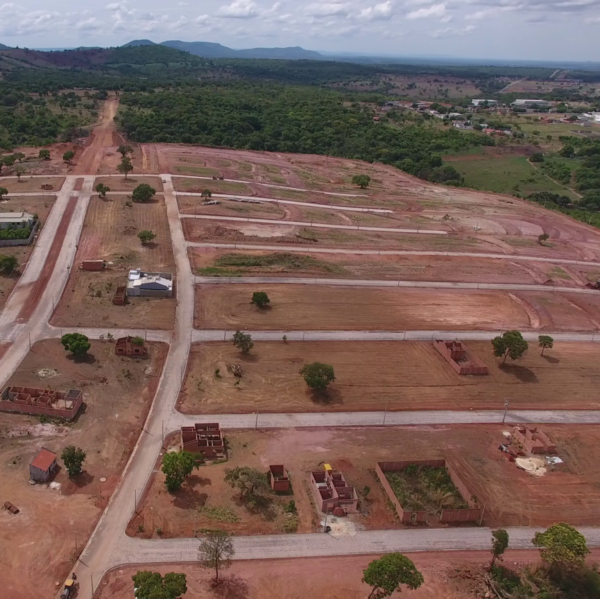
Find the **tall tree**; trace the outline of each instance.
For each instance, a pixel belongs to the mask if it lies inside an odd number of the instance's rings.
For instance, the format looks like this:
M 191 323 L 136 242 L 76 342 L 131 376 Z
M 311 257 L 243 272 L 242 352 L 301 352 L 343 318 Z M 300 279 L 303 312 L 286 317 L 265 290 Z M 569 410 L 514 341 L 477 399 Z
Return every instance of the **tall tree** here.
M 6 195 L 9 193 L 7 188 L 1 187 L 0 188 L 0 200 Z
M 509 355 L 514 360 L 520 358 L 528 350 L 528 344 L 519 331 L 515 330 L 511 330 L 506 332 L 501 336 L 495 337 L 492 341 L 494 355 L 498 357 L 504 357 L 502 364 L 506 363 L 506 359 Z
M 201 197 L 205 200 L 209 199 L 212 197 L 212 193 L 210 189 L 204 189 L 201 194 Z
M 70 333 L 62 336 L 61 339 L 61 343 L 66 350 L 71 352 L 74 356 L 80 357 L 84 356 L 91 347 L 87 336 L 79 333 Z
M 253 294 L 251 303 L 256 305 L 259 308 L 266 308 L 270 302 L 270 298 L 266 292 L 254 292 Z
M 197 455 L 184 451 L 166 453 L 163 458 L 162 471 L 165 475 L 165 483 L 168 491 L 173 492 L 180 489 L 186 477 L 190 475 L 195 468 L 198 468 L 198 463 L 203 461 L 201 454 Z
M 509 544 L 509 537 L 508 532 L 504 529 L 500 529 L 492 531 L 492 559 L 490 565 L 490 569 L 493 567 L 497 559 L 504 554 Z
M 110 189 L 110 188 L 102 183 L 98 183 L 95 189 L 101 198 L 105 198 L 108 191 L 109 193 Z
M 368 175 L 362 174 L 358 174 L 360 175 L 354 175 L 352 178 L 352 182 L 353 184 L 358 186 L 362 189 L 364 189 L 368 187 L 371 181 L 371 177 Z
M 247 354 L 252 348 L 254 344 L 250 334 L 244 333 L 238 330 L 233 336 L 232 340 L 234 345 L 240 350 L 242 354 Z
M 186 575 L 182 573 L 166 573 L 163 578 L 160 573 L 147 571 L 138 571 L 132 578 L 135 590 L 135 599 L 180 599 L 187 591 L 187 586 Z
M 132 153 L 133 149 L 128 145 L 123 144 L 118 147 L 117 151 L 124 157 L 128 154 Z
M 270 492 L 270 488 L 267 476 L 258 470 L 248 467 L 238 467 L 231 469 L 226 469 L 224 479 L 230 486 L 239 490 L 241 501 L 251 505 L 255 504 L 266 494 Z
M 117 169 L 120 173 L 124 175 L 126 180 L 128 175 L 133 170 L 133 166 L 131 160 L 128 156 L 124 156 L 121 161 L 117 167 Z
M 330 383 L 335 382 L 335 375 L 333 366 L 319 362 L 315 362 L 310 364 L 306 364 L 299 372 L 303 376 L 306 383 L 311 389 L 322 392 L 326 390 Z
M 214 530 L 207 533 L 205 539 L 200 543 L 199 550 L 199 555 L 200 565 L 204 568 L 215 570 L 215 584 L 219 584 L 219 580 L 220 571 L 228 568 L 235 553 L 231 535 L 223 530 Z
M 590 552 L 587 546 L 585 537 L 573 527 L 565 523 L 559 523 L 550 527 L 544 532 L 540 533 L 536 533 L 533 539 L 533 544 L 537 547 L 542 548 L 541 553 L 542 560 L 551 566 L 568 567 L 584 565 L 586 555 Z
M 135 202 L 144 203 L 148 202 L 152 199 L 156 192 L 156 190 L 147 184 L 140 184 L 133 190 L 132 195 L 132 200 Z
M 74 157 L 75 155 L 75 153 L 73 151 L 69 150 L 63 154 L 63 161 L 67 163 L 70 163 Z
M 61 454 L 61 458 L 63 461 L 69 475 L 70 476 L 76 476 L 82 473 L 82 466 L 86 456 L 86 452 L 81 448 L 73 446 L 66 446 Z
M 41 149 L 39 152 L 38 157 L 39 159 L 46 160 L 50 160 L 50 150 L 46 149 Z
M 544 350 L 553 348 L 553 344 L 554 340 L 551 336 L 543 335 L 538 336 L 539 345 L 542 349 L 541 354 L 543 357 L 544 353 Z
M 395 592 L 400 589 L 400 585 L 406 585 L 409 589 L 414 590 L 418 588 L 423 584 L 424 580 L 422 575 L 411 560 L 405 556 L 399 553 L 391 553 L 371 562 L 363 572 L 363 582 L 372 587 L 368 599 L 383 599 L 390 596 Z

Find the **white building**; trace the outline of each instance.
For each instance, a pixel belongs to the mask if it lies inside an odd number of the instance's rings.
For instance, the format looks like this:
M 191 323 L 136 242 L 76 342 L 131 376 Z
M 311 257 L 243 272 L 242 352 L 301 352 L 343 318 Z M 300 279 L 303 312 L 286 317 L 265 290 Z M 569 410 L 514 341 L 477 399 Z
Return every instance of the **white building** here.
M 34 215 L 26 212 L 6 212 L 4 213 L 0 212 L 0 229 L 19 228 L 23 228 L 32 227 L 35 221 Z
M 551 102 L 543 100 L 537 99 L 516 99 L 511 105 L 516 107 L 527 108 L 549 108 L 553 104 Z
M 476 107 L 480 107 L 486 103 L 487 103 L 487 106 L 491 107 L 499 105 L 497 100 L 481 99 L 473 99 L 472 101 L 472 105 Z
M 144 272 L 139 269 L 129 271 L 127 286 L 126 292 L 128 296 L 155 297 L 172 297 L 173 293 L 173 275 L 170 273 L 152 273 Z

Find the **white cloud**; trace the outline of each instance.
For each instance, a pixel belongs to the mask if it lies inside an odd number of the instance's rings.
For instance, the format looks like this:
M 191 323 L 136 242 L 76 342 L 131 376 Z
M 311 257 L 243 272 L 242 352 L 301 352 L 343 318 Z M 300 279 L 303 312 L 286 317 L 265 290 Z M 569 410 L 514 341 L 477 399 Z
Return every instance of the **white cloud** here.
M 55 27 L 60 14 L 56 12 L 44 11 L 28 11 L 17 5 L 10 3 L 0 6 L 0 34 L 7 36 L 23 36 L 40 33 L 53 30 Z
M 364 19 L 371 21 L 382 20 L 389 20 L 393 15 L 393 3 L 389 0 L 387 1 L 364 9 L 359 13 L 359 18 Z
M 442 18 L 446 16 L 447 8 L 446 3 L 438 3 L 440 4 L 435 4 L 428 7 L 422 8 L 409 12 L 406 16 L 407 19 L 413 20 L 417 19 L 434 17 L 438 17 Z
M 306 13 L 311 16 L 318 17 L 347 16 L 350 12 L 350 7 L 348 4 L 338 3 L 312 3 L 306 8 Z
M 90 31 L 101 30 L 103 23 L 94 17 L 89 17 L 91 18 L 84 19 L 77 22 L 73 25 L 78 31 Z
M 257 17 L 259 14 L 258 6 L 251 0 L 235 0 L 230 4 L 221 6 L 217 12 L 217 16 L 224 18 L 240 18 L 240 19 Z
M 600 15 L 592 17 L 590 17 L 586 18 L 585 21 L 586 24 L 591 24 L 600 23 Z
M 468 25 L 463 28 L 454 28 L 450 27 L 433 31 L 430 34 L 430 36 L 436 39 L 447 37 L 462 36 L 472 32 L 476 29 L 476 25 Z

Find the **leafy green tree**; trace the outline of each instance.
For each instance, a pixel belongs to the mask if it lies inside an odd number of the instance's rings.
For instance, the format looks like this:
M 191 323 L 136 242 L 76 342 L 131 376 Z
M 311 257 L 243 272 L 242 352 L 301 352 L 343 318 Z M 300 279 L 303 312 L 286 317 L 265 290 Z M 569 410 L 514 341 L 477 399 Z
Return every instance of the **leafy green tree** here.
M 50 150 L 46 149 L 41 149 L 39 152 L 38 157 L 39 159 L 46 160 L 50 160 Z
M 584 564 L 586 555 L 589 553 L 585 538 L 582 534 L 573 527 L 565 523 L 558 523 L 550 527 L 543 533 L 537 532 L 533 539 L 533 545 L 542 548 L 541 553 L 542 560 L 552 566 L 560 566 L 564 567 L 579 566 Z
M 132 197 L 132 201 L 140 203 L 147 203 L 152 199 L 156 192 L 156 190 L 147 184 L 140 184 L 133 190 Z
M 18 264 L 18 259 L 13 255 L 0 255 L 0 271 L 4 274 L 10 274 L 17 268 Z
M 506 331 L 502 336 L 497 336 L 492 341 L 493 349 L 495 357 L 504 357 L 502 364 L 504 364 L 508 355 L 513 360 L 521 358 L 528 348 L 528 344 L 519 331 L 515 330 Z
M 15 158 L 14 155 L 8 155 L 3 158 L 3 161 L 6 166 L 9 167 L 13 166 L 15 162 Z
M 24 153 L 20 152 L 17 152 L 13 154 L 14 158 L 20 163 L 22 163 L 23 159 L 26 157 Z
M 149 230 L 142 230 L 137 235 L 143 245 L 145 245 L 149 243 L 156 237 L 155 233 Z
M 61 343 L 66 350 L 71 352 L 74 356 L 80 357 L 84 356 L 91 347 L 87 336 L 79 333 L 69 333 L 62 336 Z
M 575 151 L 574 147 L 570 144 L 565 144 L 559 153 L 562 156 L 568 158 L 573 158 L 575 155 Z
M 135 599 L 180 599 L 187 591 L 187 586 L 186 575 L 182 573 L 166 573 L 163 578 L 160 573 L 147 571 L 138 571 L 132 578 L 135 590 Z
M 367 599 L 383 599 L 390 596 L 400 589 L 400 585 L 406 585 L 409 589 L 414 590 L 418 588 L 423 584 L 424 580 L 422 575 L 411 560 L 405 556 L 399 553 L 390 553 L 376 560 L 372 561 L 364 571 L 362 581 L 373 588 L 372 589 Z
M 256 305 L 256 306 L 260 308 L 264 308 L 271 302 L 266 292 L 254 292 L 252 298 L 252 303 Z
M 363 189 L 364 189 L 368 187 L 371 181 L 371 177 L 369 175 L 361 174 L 359 175 L 354 175 L 352 178 L 352 182 L 353 184 L 358 186 Z
M 130 147 L 132 146 L 122 144 L 118 147 L 117 151 L 124 157 L 128 154 L 132 153 L 133 151 L 134 150 Z
M 173 492 L 180 489 L 186 477 L 190 475 L 195 468 L 198 468 L 199 462 L 203 461 L 201 454 L 197 455 L 184 451 L 174 452 L 166 453 L 163 458 L 162 471 L 165 475 L 165 483 L 168 491 Z
M 126 180 L 128 175 L 133 170 L 133 166 L 131 160 L 128 156 L 123 156 L 122 160 L 117 167 L 117 169 L 120 173 L 124 175 Z
M 543 335 L 538 336 L 539 345 L 542 349 L 541 354 L 543 357 L 544 353 L 544 350 L 553 348 L 553 344 L 554 340 L 551 336 Z
M 270 492 L 270 488 L 267 476 L 258 470 L 248 467 L 238 467 L 231 469 L 225 469 L 225 480 L 232 488 L 237 488 L 240 494 L 240 498 L 243 503 L 254 505 L 263 497 Z
M 324 392 L 327 388 L 329 384 L 335 381 L 334 367 L 330 365 L 318 362 L 308 364 L 304 365 L 300 372 L 309 388 L 317 391 Z
M 63 161 L 67 163 L 70 163 L 74 157 L 75 155 L 75 153 L 73 151 L 69 150 L 63 154 Z
M 215 570 L 215 584 L 219 584 L 219 577 L 220 571 L 229 568 L 235 552 L 231 535 L 223 530 L 214 530 L 208 532 L 200 544 L 199 549 L 199 558 L 200 564 L 203 568 Z
M 3 196 L 7 195 L 9 193 L 7 188 L 1 187 L 0 188 L 0 200 L 1 200 Z
M 509 545 L 509 537 L 508 532 L 504 529 L 500 529 L 492 531 L 492 559 L 490 565 L 490 570 L 495 565 L 496 560 L 504 554 Z
M 232 340 L 234 345 L 240 350 L 242 354 L 247 354 L 252 348 L 254 344 L 250 334 L 244 333 L 238 330 L 233 336 Z
M 144 338 L 139 336 L 136 336 L 132 338 L 132 342 L 134 345 L 143 347 L 145 345 L 145 341 Z
M 544 162 L 544 155 L 541 153 L 536 153 L 532 154 L 529 160 L 531 161 L 529 162 Z
M 61 454 L 61 458 L 70 477 L 81 475 L 83 462 L 85 461 L 86 453 L 83 449 L 73 446 L 66 446 Z
M 21 181 L 21 177 L 24 173 L 25 172 L 23 167 L 19 166 L 17 167 L 16 168 L 15 173 L 19 182 Z
M 210 189 L 204 189 L 201 194 L 201 197 L 206 200 L 206 199 L 210 199 L 212 197 L 212 193 Z
M 109 193 L 110 189 L 110 188 L 102 183 L 98 183 L 95 189 L 101 198 L 105 198 L 108 191 Z

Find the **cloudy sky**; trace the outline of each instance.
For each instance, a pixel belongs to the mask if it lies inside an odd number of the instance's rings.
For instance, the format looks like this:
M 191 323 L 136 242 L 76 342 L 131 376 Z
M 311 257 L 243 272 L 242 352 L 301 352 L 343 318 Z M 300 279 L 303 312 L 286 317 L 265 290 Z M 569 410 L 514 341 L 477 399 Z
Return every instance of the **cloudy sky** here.
M 197 1 L 125 0 L 107 3 L 97 0 L 78 3 L 66 0 L 23 0 L 18 3 L 6 3 L 0 6 L 0 42 L 10 46 L 37 48 L 89 45 L 114 46 L 139 38 L 148 38 L 157 42 L 174 39 L 218 42 L 234 48 L 289 46 L 298 45 L 313 50 L 404 55 L 445 55 L 455 57 L 585 60 L 600 61 L 600 0 L 383 0 L 327 0 L 314 2 L 310 0 L 207 0 Z

